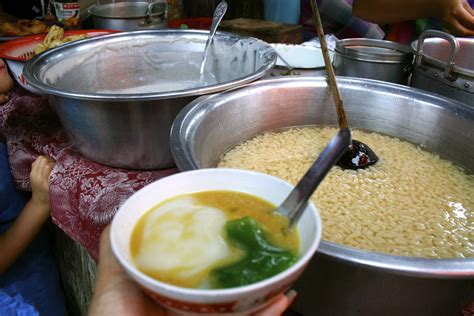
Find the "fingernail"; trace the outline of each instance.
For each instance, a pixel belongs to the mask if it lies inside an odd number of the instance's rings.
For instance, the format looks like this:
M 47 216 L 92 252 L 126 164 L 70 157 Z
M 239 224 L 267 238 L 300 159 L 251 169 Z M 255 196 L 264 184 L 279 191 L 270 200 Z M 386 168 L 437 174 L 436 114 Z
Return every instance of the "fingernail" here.
M 285 293 L 285 297 L 286 295 L 287 297 L 290 301 L 292 301 L 296 298 L 297 294 L 297 292 L 295 290 L 291 289 Z

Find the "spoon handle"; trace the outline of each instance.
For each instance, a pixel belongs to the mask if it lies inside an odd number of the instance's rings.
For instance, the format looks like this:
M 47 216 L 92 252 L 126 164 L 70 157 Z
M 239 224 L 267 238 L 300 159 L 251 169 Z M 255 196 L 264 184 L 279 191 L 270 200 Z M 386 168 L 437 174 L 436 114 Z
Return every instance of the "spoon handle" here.
M 222 0 L 217 6 L 214 12 L 211 26 L 210 31 L 210 35 L 208 39 L 212 39 L 217 29 L 217 27 L 220 23 L 227 10 L 228 5 L 226 1 Z
M 298 220 L 306 206 L 306 203 L 334 164 L 338 161 L 345 151 L 348 149 L 351 142 L 351 134 L 349 128 L 339 129 L 338 132 L 331 140 L 321 153 L 317 159 L 290 193 L 283 203 L 277 207 L 276 212 L 288 218 L 290 227 Z
M 200 68 L 201 77 L 204 71 L 205 61 L 206 63 L 207 52 L 208 48 L 212 41 L 217 30 L 217 28 L 225 14 L 227 10 L 228 6 L 227 2 L 224 0 L 222 0 L 217 6 L 214 12 L 212 22 L 210 29 L 210 33 L 205 45 L 203 57 Z

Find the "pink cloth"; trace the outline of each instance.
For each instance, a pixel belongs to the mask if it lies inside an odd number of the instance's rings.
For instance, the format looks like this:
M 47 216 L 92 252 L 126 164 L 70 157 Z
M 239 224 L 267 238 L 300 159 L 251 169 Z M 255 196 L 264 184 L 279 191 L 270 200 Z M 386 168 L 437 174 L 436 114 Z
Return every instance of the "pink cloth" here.
M 93 258 L 97 259 L 100 234 L 104 227 L 110 222 L 121 204 L 131 195 L 144 186 L 156 180 L 177 172 L 175 168 L 163 170 L 143 171 L 114 168 L 93 162 L 81 156 L 71 145 L 54 111 L 46 97 L 41 97 L 31 94 L 18 87 L 11 95 L 10 101 L 0 107 L 0 137 L 6 140 L 12 174 L 17 188 L 30 191 L 29 176 L 31 165 L 38 155 L 48 155 L 57 161 L 50 178 L 50 196 L 52 207 L 52 221 L 68 235 L 83 246 Z

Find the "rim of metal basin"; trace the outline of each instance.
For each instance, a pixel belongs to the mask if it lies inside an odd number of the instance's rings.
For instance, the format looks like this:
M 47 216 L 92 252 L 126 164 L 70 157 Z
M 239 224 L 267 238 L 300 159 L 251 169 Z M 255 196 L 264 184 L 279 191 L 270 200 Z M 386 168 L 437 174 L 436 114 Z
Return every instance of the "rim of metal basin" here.
M 218 32 L 215 36 L 227 37 L 233 39 L 248 39 L 259 44 L 264 48 L 259 50 L 265 61 L 261 66 L 252 73 L 236 79 L 225 82 L 199 87 L 181 90 L 146 93 L 112 94 L 114 93 L 94 93 L 74 92 L 59 88 L 43 82 L 39 77 L 36 69 L 40 68 L 43 61 L 56 56 L 60 56 L 66 54 L 70 49 L 93 42 L 119 40 L 122 38 L 136 38 L 140 36 L 165 35 L 200 36 L 198 37 L 207 38 L 209 32 L 204 30 L 181 30 L 167 29 L 165 30 L 145 30 L 122 32 L 85 39 L 65 44 L 49 50 L 31 59 L 25 66 L 23 73 L 29 84 L 47 94 L 65 97 L 88 100 L 110 100 L 119 101 L 150 100 L 169 99 L 193 96 L 205 95 L 230 89 L 256 80 L 262 77 L 272 69 L 277 59 L 277 53 L 269 44 L 256 38 L 239 36 L 235 34 L 224 32 Z

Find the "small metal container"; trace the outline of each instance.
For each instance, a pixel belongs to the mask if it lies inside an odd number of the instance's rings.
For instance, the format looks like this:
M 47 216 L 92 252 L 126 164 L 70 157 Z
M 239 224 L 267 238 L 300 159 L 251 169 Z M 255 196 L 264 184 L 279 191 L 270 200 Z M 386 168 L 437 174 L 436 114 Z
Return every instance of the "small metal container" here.
M 439 31 L 430 30 L 422 33 L 417 41 L 414 41 L 411 45 L 416 57 L 413 73 L 410 85 L 414 87 L 443 95 L 457 100 L 474 107 L 474 38 L 457 38 L 449 34 Z
M 148 29 L 164 29 L 168 27 L 167 16 L 167 4 L 162 1 L 157 1 L 153 2 L 116 2 L 105 4 L 100 4 L 92 7 L 87 11 L 92 15 L 95 28 L 102 29 L 108 29 L 124 31 L 130 31 Z
M 413 54 L 408 46 L 389 41 L 360 38 L 354 39 L 346 39 L 338 41 L 336 45 L 333 64 L 335 69 L 335 74 L 339 76 L 346 76 L 373 79 L 407 85 L 412 70 Z

